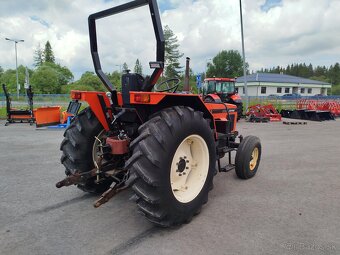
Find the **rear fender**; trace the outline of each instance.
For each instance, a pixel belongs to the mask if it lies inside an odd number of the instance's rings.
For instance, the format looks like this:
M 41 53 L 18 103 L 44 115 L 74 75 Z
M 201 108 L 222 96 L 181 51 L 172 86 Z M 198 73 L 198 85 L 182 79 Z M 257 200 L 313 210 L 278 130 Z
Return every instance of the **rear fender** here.
M 148 92 L 130 92 L 130 97 L 132 105 L 133 103 L 138 108 L 142 106 L 148 108 L 150 113 L 154 113 L 160 111 L 165 108 L 177 106 L 183 106 L 190 107 L 196 111 L 202 112 L 205 118 L 211 120 L 210 124 L 212 129 L 215 131 L 215 136 L 217 140 L 216 125 L 215 120 L 227 120 L 228 116 L 228 112 L 234 114 L 236 120 L 237 118 L 236 106 L 232 104 L 220 103 L 205 103 L 199 95 L 191 94 L 162 93 Z M 235 121 L 233 126 L 233 130 L 236 130 L 236 121 Z M 213 95 L 218 98 L 220 98 L 217 95 Z M 137 98 L 139 102 L 136 101 L 136 97 Z
M 242 102 L 242 99 L 239 94 L 236 93 L 230 96 L 230 97 L 234 102 L 238 103 Z
M 87 91 L 78 91 L 74 90 L 72 91 L 71 92 L 71 98 L 75 100 L 84 101 L 88 103 L 92 111 L 95 115 L 100 123 L 101 123 L 105 130 L 109 131 L 109 126 L 107 122 L 107 119 L 100 103 L 98 95 L 103 97 L 106 108 L 110 108 L 110 101 L 105 92 Z M 121 95 L 118 95 L 118 103 L 122 105 L 122 99 Z M 110 111 L 109 110 L 107 118 L 112 119 L 112 112 Z
M 221 103 L 222 102 L 220 96 L 216 94 L 209 94 L 205 97 L 208 98 L 206 97 L 211 97 L 212 98 L 214 102 L 219 103 Z

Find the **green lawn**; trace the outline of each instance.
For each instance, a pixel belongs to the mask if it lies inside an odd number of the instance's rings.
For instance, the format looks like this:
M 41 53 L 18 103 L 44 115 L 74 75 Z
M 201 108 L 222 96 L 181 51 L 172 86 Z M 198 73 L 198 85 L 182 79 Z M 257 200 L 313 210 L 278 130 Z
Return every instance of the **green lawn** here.
M 4 107 L 0 107 L 0 119 L 5 119 L 6 117 L 6 108 Z

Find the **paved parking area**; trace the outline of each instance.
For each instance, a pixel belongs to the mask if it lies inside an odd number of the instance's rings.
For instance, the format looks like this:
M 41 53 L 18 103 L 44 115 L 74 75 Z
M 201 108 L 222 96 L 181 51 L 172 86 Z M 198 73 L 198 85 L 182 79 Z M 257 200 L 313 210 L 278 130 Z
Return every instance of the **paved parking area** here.
M 54 184 L 64 176 L 64 170 L 59 161 L 60 156 L 59 145 L 62 139 L 63 131 L 55 130 L 38 131 L 26 124 L 19 124 L 6 127 L 0 121 L 0 254 L 146 254 L 277 254 L 340 254 L 340 120 L 321 123 L 310 122 L 306 125 L 288 126 L 281 123 L 247 123 L 242 120 L 239 124 L 240 133 L 247 135 L 252 134 L 260 137 L 263 148 L 263 155 L 258 174 L 255 178 L 246 181 L 238 180 L 234 172 L 218 174 L 215 178 L 214 187 L 209 196 L 209 201 L 200 214 L 189 224 L 173 229 L 164 229 L 156 228 L 137 213 L 133 202 L 129 201 L 130 191 L 121 193 L 99 209 L 94 209 L 92 204 L 96 197 L 85 193 L 73 187 L 64 188 L 57 190 Z

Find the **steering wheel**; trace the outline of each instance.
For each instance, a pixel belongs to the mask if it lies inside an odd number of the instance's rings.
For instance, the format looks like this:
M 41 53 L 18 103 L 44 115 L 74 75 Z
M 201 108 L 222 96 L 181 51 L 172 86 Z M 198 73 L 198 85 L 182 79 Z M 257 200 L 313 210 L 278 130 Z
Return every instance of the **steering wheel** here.
M 172 91 L 172 93 L 175 93 L 179 86 L 180 80 L 181 79 L 176 78 L 172 78 L 167 80 L 166 80 L 160 83 L 155 85 L 154 87 L 154 91 L 157 92 L 165 92 Z M 166 88 L 163 88 L 164 87 Z

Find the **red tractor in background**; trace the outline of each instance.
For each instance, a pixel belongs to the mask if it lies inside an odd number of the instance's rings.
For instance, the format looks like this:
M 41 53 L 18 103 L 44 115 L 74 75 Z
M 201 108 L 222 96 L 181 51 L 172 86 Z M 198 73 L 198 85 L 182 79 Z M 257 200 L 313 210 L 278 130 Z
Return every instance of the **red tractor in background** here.
M 243 105 L 241 97 L 237 94 L 235 86 L 235 79 L 231 78 L 205 78 L 203 86 L 203 96 L 205 102 L 220 102 L 232 104 L 236 105 L 237 109 L 238 117 L 238 121 L 243 114 Z
M 180 80 L 172 79 L 156 84 L 164 69 L 165 43 L 158 7 L 156 0 L 136 0 L 89 16 L 90 47 L 95 71 L 109 92 L 71 91 L 71 97 L 75 105 L 85 100 L 90 106 L 74 117 L 70 125 L 66 130 L 60 148 L 62 152 L 61 162 L 65 167 L 66 178 L 55 184 L 59 187 L 74 185 L 87 192 L 102 192 L 101 196 L 93 205 L 98 208 L 119 192 L 132 186 L 133 194 L 132 200 L 136 202 L 139 211 L 150 221 L 159 226 L 172 226 L 187 223 L 200 212 L 201 208 L 208 200 L 208 192 L 213 189 L 213 178 L 219 172 L 234 170 L 240 179 L 249 179 L 256 175 L 261 156 L 261 144 L 259 138 L 253 136 L 241 137 L 236 130 L 237 113 L 235 105 L 216 102 L 204 102 L 201 96 L 193 94 L 176 93 Z M 150 77 L 144 77 L 138 74 L 128 72 L 122 75 L 122 92 L 118 92 L 102 70 L 98 51 L 96 29 L 96 20 L 146 5 L 149 7 L 156 39 L 156 61 L 150 62 L 150 66 L 154 71 Z M 222 165 L 221 159 L 227 154 L 226 165 Z M 232 155 L 236 151 L 235 159 L 232 163 Z

